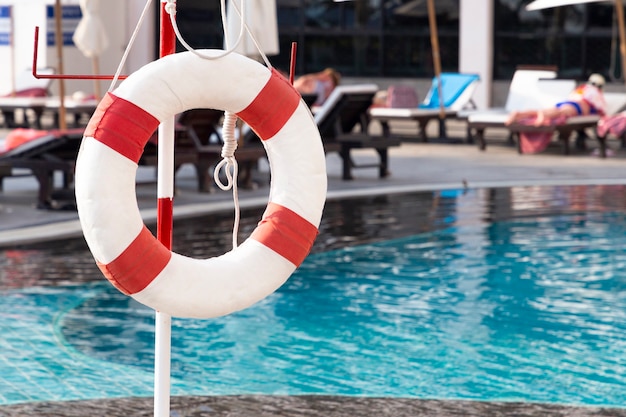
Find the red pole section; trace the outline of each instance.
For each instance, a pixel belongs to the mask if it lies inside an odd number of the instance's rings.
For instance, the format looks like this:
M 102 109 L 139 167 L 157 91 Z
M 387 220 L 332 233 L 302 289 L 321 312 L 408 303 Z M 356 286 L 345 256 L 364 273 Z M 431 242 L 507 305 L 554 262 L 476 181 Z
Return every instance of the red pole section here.
M 176 38 L 175 33 L 173 27 L 171 23 L 169 14 L 165 10 L 166 3 L 162 1 L 161 5 L 160 20 L 160 57 L 162 57 L 175 53 L 176 45 Z
M 173 195 L 160 195 L 157 204 L 157 239 L 169 249 L 172 248 L 173 220 Z M 175 53 L 176 43 L 176 38 L 169 14 L 165 11 L 166 3 L 161 1 L 160 18 L 160 57 Z
M 290 65 L 289 80 L 292 85 L 293 85 L 295 77 L 296 60 L 297 52 L 297 44 L 296 42 L 292 42 L 291 46 Z

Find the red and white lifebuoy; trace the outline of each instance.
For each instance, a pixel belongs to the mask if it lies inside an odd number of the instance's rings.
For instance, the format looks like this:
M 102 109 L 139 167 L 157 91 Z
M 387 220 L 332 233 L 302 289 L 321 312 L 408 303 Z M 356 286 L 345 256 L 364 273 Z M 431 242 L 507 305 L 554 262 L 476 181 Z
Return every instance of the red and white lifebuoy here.
M 326 176 L 325 157 L 318 129 L 305 103 L 284 77 L 254 61 L 234 53 L 215 60 L 201 59 L 188 51 L 158 59 L 135 72 L 102 100 L 87 127 L 76 164 L 75 183 L 78 211 L 85 238 L 98 265 L 109 281 L 121 291 L 153 309 L 175 316 L 206 318 L 224 315 L 250 306 L 273 292 L 285 282 L 308 254 L 317 235 L 326 194 Z M 169 251 L 153 236 L 143 223 L 136 199 L 135 183 L 137 164 L 147 141 L 160 122 L 182 111 L 194 108 L 213 108 L 234 112 L 251 127 L 262 140 L 267 153 L 271 172 L 269 203 L 259 225 L 245 242 L 221 256 L 207 259 L 194 259 Z M 217 55 L 220 51 L 204 50 L 202 54 Z

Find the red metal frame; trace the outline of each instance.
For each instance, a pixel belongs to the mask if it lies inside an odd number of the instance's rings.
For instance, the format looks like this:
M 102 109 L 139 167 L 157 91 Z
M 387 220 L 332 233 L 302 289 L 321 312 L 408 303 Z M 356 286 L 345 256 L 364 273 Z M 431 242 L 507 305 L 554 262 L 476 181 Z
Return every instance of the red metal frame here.
M 37 72 L 39 35 L 39 26 L 35 27 L 34 51 L 33 58 L 32 73 L 35 78 L 40 79 L 70 79 L 93 80 L 111 80 L 116 77 L 113 75 L 83 75 L 55 74 L 38 74 Z M 122 75 L 118 77 L 121 80 L 127 78 L 127 75 Z

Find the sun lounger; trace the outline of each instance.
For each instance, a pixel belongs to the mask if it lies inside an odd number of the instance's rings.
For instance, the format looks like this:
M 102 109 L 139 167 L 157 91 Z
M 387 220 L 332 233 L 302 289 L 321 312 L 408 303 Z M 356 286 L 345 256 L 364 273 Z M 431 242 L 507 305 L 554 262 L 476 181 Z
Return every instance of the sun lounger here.
M 470 115 L 479 114 L 507 114 L 513 111 L 534 108 L 540 108 L 553 104 L 553 96 L 559 96 L 563 88 L 569 88 L 569 84 L 559 83 L 552 85 L 544 82 L 549 80 L 556 79 L 558 73 L 554 70 L 542 69 L 519 69 L 515 71 L 510 83 L 504 107 L 494 107 L 486 109 L 464 109 L 458 111 L 456 117 L 459 119 L 467 119 Z M 569 95 L 570 90 L 564 93 Z
M 427 142 L 428 138 L 426 129 L 429 122 L 441 118 L 441 113 L 439 95 L 439 83 L 435 77 L 423 102 L 417 108 L 400 108 L 374 107 L 369 112 L 371 119 L 380 122 L 385 132 L 390 132 L 389 121 L 413 121 L 418 123 L 418 133 L 416 137 L 423 142 Z M 473 106 L 472 97 L 479 79 L 477 74 L 441 73 L 441 79 L 444 108 L 443 117 L 448 118 L 455 117 L 458 111 L 469 106 Z M 407 141 L 415 138 L 402 138 Z
M 473 114 L 468 117 L 468 129 L 474 132 L 474 139 L 478 145 L 480 150 L 485 150 L 487 146 L 484 131 L 488 128 L 504 128 L 517 138 L 518 151 L 522 153 L 523 145 L 519 139 L 520 133 L 524 132 L 533 133 L 553 133 L 562 144 L 563 155 L 570 154 L 570 138 L 575 131 L 580 137 L 584 131 L 596 129 L 600 116 L 595 115 L 570 117 L 560 123 L 536 127 L 521 123 L 517 123 L 507 126 L 505 123 L 508 117 L 507 111 L 501 113 L 493 113 Z M 626 105 L 626 94 L 618 93 L 604 93 L 607 104 L 607 114 L 614 114 Z M 606 156 L 606 143 L 605 138 L 594 135 L 598 139 L 601 156 Z M 553 96 L 551 106 L 564 98 L 567 94 L 559 97 Z M 549 106 L 545 104 L 536 108 L 544 108 Z M 575 82 L 569 80 L 570 84 L 575 86 Z M 572 91 L 573 87 L 567 91 Z
M 37 208 L 58 208 L 60 202 L 55 193 L 62 195 L 61 201 L 71 194 L 71 198 L 73 201 L 73 194 L 70 190 L 73 179 L 75 162 L 83 135 L 83 129 L 43 132 L 41 136 L 28 141 L 15 148 L 0 154 L 0 170 L 10 170 L 12 176 L 15 169 L 28 169 L 35 177 L 39 185 L 37 204 Z M 61 172 L 63 176 L 63 183 L 60 189 L 54 186 L 54 172 Z
M 342 179 L 347 180 L 353 179 L 352 168 L 378 168 L 380 179 L 389 175 L 388 148 L 392 146 L 400 146 L 400 140 L 389 135 L 373 136 L 368 133 L 369 120 L 368 115 L 368 110 L 371 106 L 375 95 L 379 87 L 371 83 L 362 85 L 340 86 L 335 88 L 323 105 L 317 109 L 314 117 L 321 135 L 325 152 L 338 152 L 342 160 Z M 361 148 L 373 149 L 378 153 L 379 161 L 375 164 L 355 164 L 351 156 L 351 150 Z
M 23 111 L 24 117 L 23 127 L 30 127 L 31 124 L 28 120 L 28 113 L 34 113 L 34 119 L 31 125 L 41 130 L 41 118 L 45 104 L 43 98 L 49 95 L 49 87 L 52 80 L 48 78 L 38 79 L 33 76 L 30 68 L 17 74 L 15 82 L 15 91 L 0 96 L 0 112 L 2 113 L 5 127 L 12 128 L 17 126 L 15 120 L 15 111 L 19 110 Z M 50 75 L 54 73 L 54 69 L 50 68 L 38 69 L 38 73 Z

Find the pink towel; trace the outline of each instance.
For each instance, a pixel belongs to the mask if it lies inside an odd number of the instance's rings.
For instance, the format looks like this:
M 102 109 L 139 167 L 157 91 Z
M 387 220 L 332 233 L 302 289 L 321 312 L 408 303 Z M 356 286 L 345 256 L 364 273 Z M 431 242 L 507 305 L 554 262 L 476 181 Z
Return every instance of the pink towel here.
M 597 132 L 599 137 L 605 137 L 609 133 L 619 137 L 626 131 L 626 112 L 622 112 L 612 116 L 603 117 L 598 123 Z
M 554 132 L 552 131 L 545 132 L 525 131 L 519 131 L 520 149 L 520 153 L 527 154 L 538 153 L 546 149 L 552 139 Z M 544 122 L 541 126 L 551 126 L 564 124 L 567 119 L 565 116 L 560 116 L 555 118 L 546 120 Z M 522 125 L 535 126 L 535 117 L 520 119 L 517 123 Z
M 526 132 L 522 131 L 519 132 L 520 148 L 520 152 L 523 154 L 532 154 L 541 152 L 547 148 L 552 139 L 553 133 L 549 132 Z

